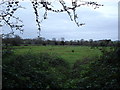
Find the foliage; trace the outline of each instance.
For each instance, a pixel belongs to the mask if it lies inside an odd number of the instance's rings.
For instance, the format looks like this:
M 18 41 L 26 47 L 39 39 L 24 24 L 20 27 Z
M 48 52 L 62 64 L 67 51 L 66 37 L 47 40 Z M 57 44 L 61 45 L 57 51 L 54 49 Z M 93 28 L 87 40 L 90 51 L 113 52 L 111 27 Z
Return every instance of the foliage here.
M 15 55 L 3 58 L 3 88 L 40 88 L 45 89 L 50 88 L 48 89 L 61 88 L 70 88 L 85 89 L 89 88 L 106 89 L 116 89 L 120 88 L 119 82 L 120 80 L 119 78 L 120 74 L 120 60 L 119 62 L 120 54 L 120 48 L 115 48 L 110 51 L 104 49 L 103 55 L 99 58 L 88 58 L 90 57 L 85 58 L 82 60 L 78 60 L 74 63 L 72 67 L 69 66 L 71 65 L 62 58 L 56 54 L 41 53 L 35 54 L 37 53 L 28 53 L 20 55 Z
M 46 53 L 41 53 L 37 55 L 31 54 L 29 52 L 29 54 L 14 56 L 15 57 L 10 57 L 11 60 L 8 62 L 4 63 L 6 58 L 3 59 L 3 88 L 49 88 L 47 87 L 52 88 L 59 87 L 63 84 L 64 80 L 64 79 L 68 78 L 63 74 L 66 73 L 69 66 L 68 66 L 67 62 L 66 62 L 58 57 L 53 57 L 49 55 Z M 56 64 L 56 63 L 57 63 L 57 67 Z M 62 70 L 64 69 L 65 71 Z M 52 60 L 52 64 L 51 62 Z
M 23 41 L 19 35 L 14 35 L 14 37 L 9 35 L 10 34 L 6 34 L 6 35 L 2 40 L 2 42 L 4 46 L 9 46 L 7 45 L 12 46 L 20 46 L 18 45 L 22 44 Z
M 11 46 L 5 45 L 7 46 L 2 46 L 2 56 L 5 57 L 6 57 L 13 54 L 14 52 L 12 48 L 12 46 Z
M 71 41 L 65 40 L 66 39 L 62 37 L 61 40 L 57 40 L 56 38 L 52 38 L 52 40 L 47 39 L 43 37 L 39 37 L 32 39 L 23 39 L 18 35 L 14 35 L 14 38 L 13 35 L 7 34 L 2 39 L 3 42 L 1 43 L 5 44 L 9 44 L 14 46 L 23 45 L 29 45 L 27 44 L 32 45 L 44 45 L 42 46 L 51 45 L 61 45 L 65 46 L 63 45 L 79 46 L 91 46 L 91 50 L 93 48 L 102 46 L 103 47 L 113 46 L 117 46 L 118 41 L 111 41 L 110 39 L 100 40 L 95 41 L 91 39 L 89 40 L 83 40 L 85 39 L 77 40 L 69 40 Z
M 88 75 L 84 75 L 84 77 L 89 76 L 88 78 L 83 81 L 86 82 L 86 87 L 90 87 L 91 89 L 91 87 L 104 89 L 108 89 L 113 88 L 111 89 L 116 89 L 120 88 L 120 84 L 119 83 L 120 79 L 119 78 L 120 74 L 119 70 L 120 72 L 120 58 L 119 60 L 120 56 L 120 48 L 117 48 L 112 51 L 110 52 L 105 51 L 102 57 L 99 59 L 95 61 L 90 64 L 89 70 L 87 74 L 90 74 Z M 79 84 L 81 85 L 80 81 Z

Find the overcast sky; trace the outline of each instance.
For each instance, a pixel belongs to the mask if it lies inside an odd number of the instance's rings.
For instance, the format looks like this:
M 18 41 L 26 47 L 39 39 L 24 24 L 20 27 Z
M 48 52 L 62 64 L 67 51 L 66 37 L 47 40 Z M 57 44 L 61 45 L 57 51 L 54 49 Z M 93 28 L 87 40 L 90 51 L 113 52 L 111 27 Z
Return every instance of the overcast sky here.
M 99 3 L 104 5 L 104 6 L 97 9 L 91 8 L 93 7 L 84 6 L 80 7 L 77 11 L 77 13 L 79 17 L 78 21 L 82 23 L 85 23 L 85 26 L 79 27 L 73 22 L 72 22 L 67 14 L 68 13 L 56 13 L 48 12 L 48 19 L 43 21 L 41 25 L 41 36 L 47 38 L 45 39 L 50 39 L 54 38 L 59 39 L 64 36 L 65 40 L 79 40 L 83 39 L 87 40 L 91 39 L 96 40 L 105 39 L 118 40 L 118 0 L 90 0 L 92 1 L 96 1 Z M 34 38 L 38 36 L 36 23 L 35 20 L 35 15 L 33 14 L 34 10 L 33 11 L 31 3 L 27 2 L 22 2 L 22 5 L 27 8 L 25 9 L 21 9 L 15 13 L 18 16 L 23 20 L 25 26 L 24 27 L 24 33 L 22 34 L 21 35 L 19 31 L 15 32 L 15 33 L 20 35 L 23 38 Z M 53 3 L 56 8 L 59 8 L 58 4 L 55 2 Z M 4 27 L 3 26 L 4 30 L 3 32 L 8 29 L 8 27 Z M 42 9 L 40 12 L 40 15 L 42 15 Z M 69 0 L 66 0 L 68 4 L 69 4 Z

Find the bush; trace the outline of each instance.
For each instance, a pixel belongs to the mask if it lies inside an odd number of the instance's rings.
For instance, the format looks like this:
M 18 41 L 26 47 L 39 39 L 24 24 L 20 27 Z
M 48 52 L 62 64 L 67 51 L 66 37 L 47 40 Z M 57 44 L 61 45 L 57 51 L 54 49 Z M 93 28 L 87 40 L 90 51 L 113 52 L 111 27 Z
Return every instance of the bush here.
M 119 80 L 120 72 L 120 59 L 119 61 L 120 55 L 120 48 L 116 48 L 118 49 L 114 49 L 114 51 L 108 53 L 106 50 L 103 55 L 102 57 L 101 55 L 101 58 L 91 63 L 89 67 L 89 68 L 87 73 L 89 74 L 84 74 L 83 79 L 84 77 L 85 78 L 82 84 L 80 79 L 79 86 L 81 85 L 86 88 L 97 88 L 104 89 L 108 89 L 113 88 L 111 89 L 116 89 L 120 88 L 120 83 L 119 85 L 120 81 L 119 83 L 120 79 Z M 85 77 L 88 77 L 86 78 Z
M 54 57 L 46 53 L 41 53 L 37 55 L 32 54 L 28 53 L 30 54 L 20 55 L 19 55 L 12 57 L 11 58 L 10 62 L 6 63 L 3 63 L 3 88 L 45 88 L 56 88 L 62 87 L 62 85 L 66 77 L 63 72 L 60 72 L 60 68 L 68 69 L 65 67 L 69 64 L 62 59 L 57 57 Z M 55 68 L 58 64 L 59 68 Z
M 81 61 L 82 60 L 77 60 L 74 64 L 72 68 L 70 68 L 70 66 L 68 62 L 67 62 L 62 58 L 55 54 L 41 53 L 37 54 L 33 54 L 29 53 L 22 55 L 13 55 L 12 53 L 12 56 L 6 59 L 7 58 L 3 58 L 3 89 L 6 88 L 38 88 L 47 89 L 47 88 L 51 89 L 58 88 L 56 89 L 63 88 L 76 88 L 80 89 L 93 88 L 104 89 L 108 89 L 113 88 L 111 89 L 116 89 L 120 88 L 119 82 L 120 80 L 119 75 L 120 77 L 120 59 L 119 61 L 120 55 L 120 48 L 117 48 L 110 52 L 108 51 L 104 51 L 103 55 L 99 58 L 95 60 L 94 61 L 95 58 L 90 59 L 88 57 Z
M 13 54 L 14 53 L 13 50 L 12 46 L 2 46 L 2 56 L 3 58 Z

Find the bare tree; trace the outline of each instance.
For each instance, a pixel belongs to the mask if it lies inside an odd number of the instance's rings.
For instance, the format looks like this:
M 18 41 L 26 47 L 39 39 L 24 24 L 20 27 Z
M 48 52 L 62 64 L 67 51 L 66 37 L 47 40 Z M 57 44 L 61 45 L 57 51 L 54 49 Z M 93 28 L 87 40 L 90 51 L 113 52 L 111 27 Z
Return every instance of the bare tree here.
M 71 2 L 71 5 L 68 5 L 66 1 L 67 1 L 69 0 L 28 0 L 29 2 L 30 3 L 31 3 L 34 10 L 34 14 L 36 18 L 35 20 L 36 20 L 37 25 L 39 33 L 40 36 L 41 26 L 41 24 L 43 20 L 47 19 L 47 14 L 48 12 L 52 12 L 59 13 L 66 12 L 70 18 L 70 20 L 75 22 L 78 27 L 84 25 L 84 23 L 79 23 L 79 21 L 77 21 L 78 17 L 77 12 L 76 14 L 76 9 L 81 7 L 82 6 L 86 5 L 89 6 L 93 6 L 94 9 L 98 8 L 104 5 L 99 4 L 96 2 L 77 0 L 71 0 L 68 2 Z M 1 0 L 0 3 L 0 27 L 1 27 L 6 24 L 7 25 L 9 26 L 11 30 L 11 34 L 15 34 L 14 33 L 15 30 L 19 30 L 19 31 L 23 32 L 24 28 L 23 30 L 24 23 L 23 25 L 22 19 L 21 21 L 20 18 L 14 15 L 15 12 L 21 8 L 25 9 L 20 4 L 20 2 L 24 2 L 26 0 Z M 52 3 L 56 2 L 61 5 L 61 7 L 57 9 L 56 9 L 54 4 Z M 44 14 L 42 18 L 38 17 L 40 16 L 39 10 L 43 10 L 44 9 Z M 42 7 L 43 9 L 41 9 Z M 12 18 L 12 22 L 11 20 Z

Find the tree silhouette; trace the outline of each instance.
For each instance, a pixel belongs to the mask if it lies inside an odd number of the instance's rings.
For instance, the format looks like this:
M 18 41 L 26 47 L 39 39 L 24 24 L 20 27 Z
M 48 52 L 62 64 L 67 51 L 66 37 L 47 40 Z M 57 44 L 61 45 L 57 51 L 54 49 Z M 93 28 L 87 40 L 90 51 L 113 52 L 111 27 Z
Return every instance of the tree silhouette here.
M 48 12 L 52 12 L 59 13 L 66 12 L 70 18 L 70 20 L 75 22 L 78 27 L 81 26 L 82 26 L 86 23 L 80 23 L 77 21 L 78 17 L 77 12 L 76 14 L 76 9 L 81 7 L 82 6 L 86 5 L 89 6 L 93 6 L 94 9 L 98 8 L 104 5 L 99 4 L 96 2 L 76 0 L 70 0 L 71 5 L 68 5 L 66 1 L 68 0 L 47 0 L 49 1 L 45 0 L 29 0 L 30 4 L 31 3 L 34 10 L 34 14 L 36 18 L 37 28 L 38 26 L 39 35 L 40 37 L 41 25 L 41 24 L 43 20 L 47 19 L 47 14 Z M 22 19 L 21 21 L 20 18 L 14 15 L 15 12 L 21 8 L 25 8 L 20 5 L 20 2 L 24 2 L 26 0 L 1 0 L 0 3 L 0 27 L 1 27 L 5 24 L 9 26 L 11 30 L 11 33 L 9 34 L 14 34 L 14 30 L 18 30 L 22 32 L 23 32 L 24 28 L 23 30 L 24 23 L 23 25 Z M 42 18 L 40 19 L 39 17 L 40 15 L 38 11 L 42 8 L 44 9 L 44 14 Z M 62 6 L 58 9 L 56 9 L 54 4 L 52 3 L 57 2 Z M 11 21 L 12 18 L 15 21 Z

